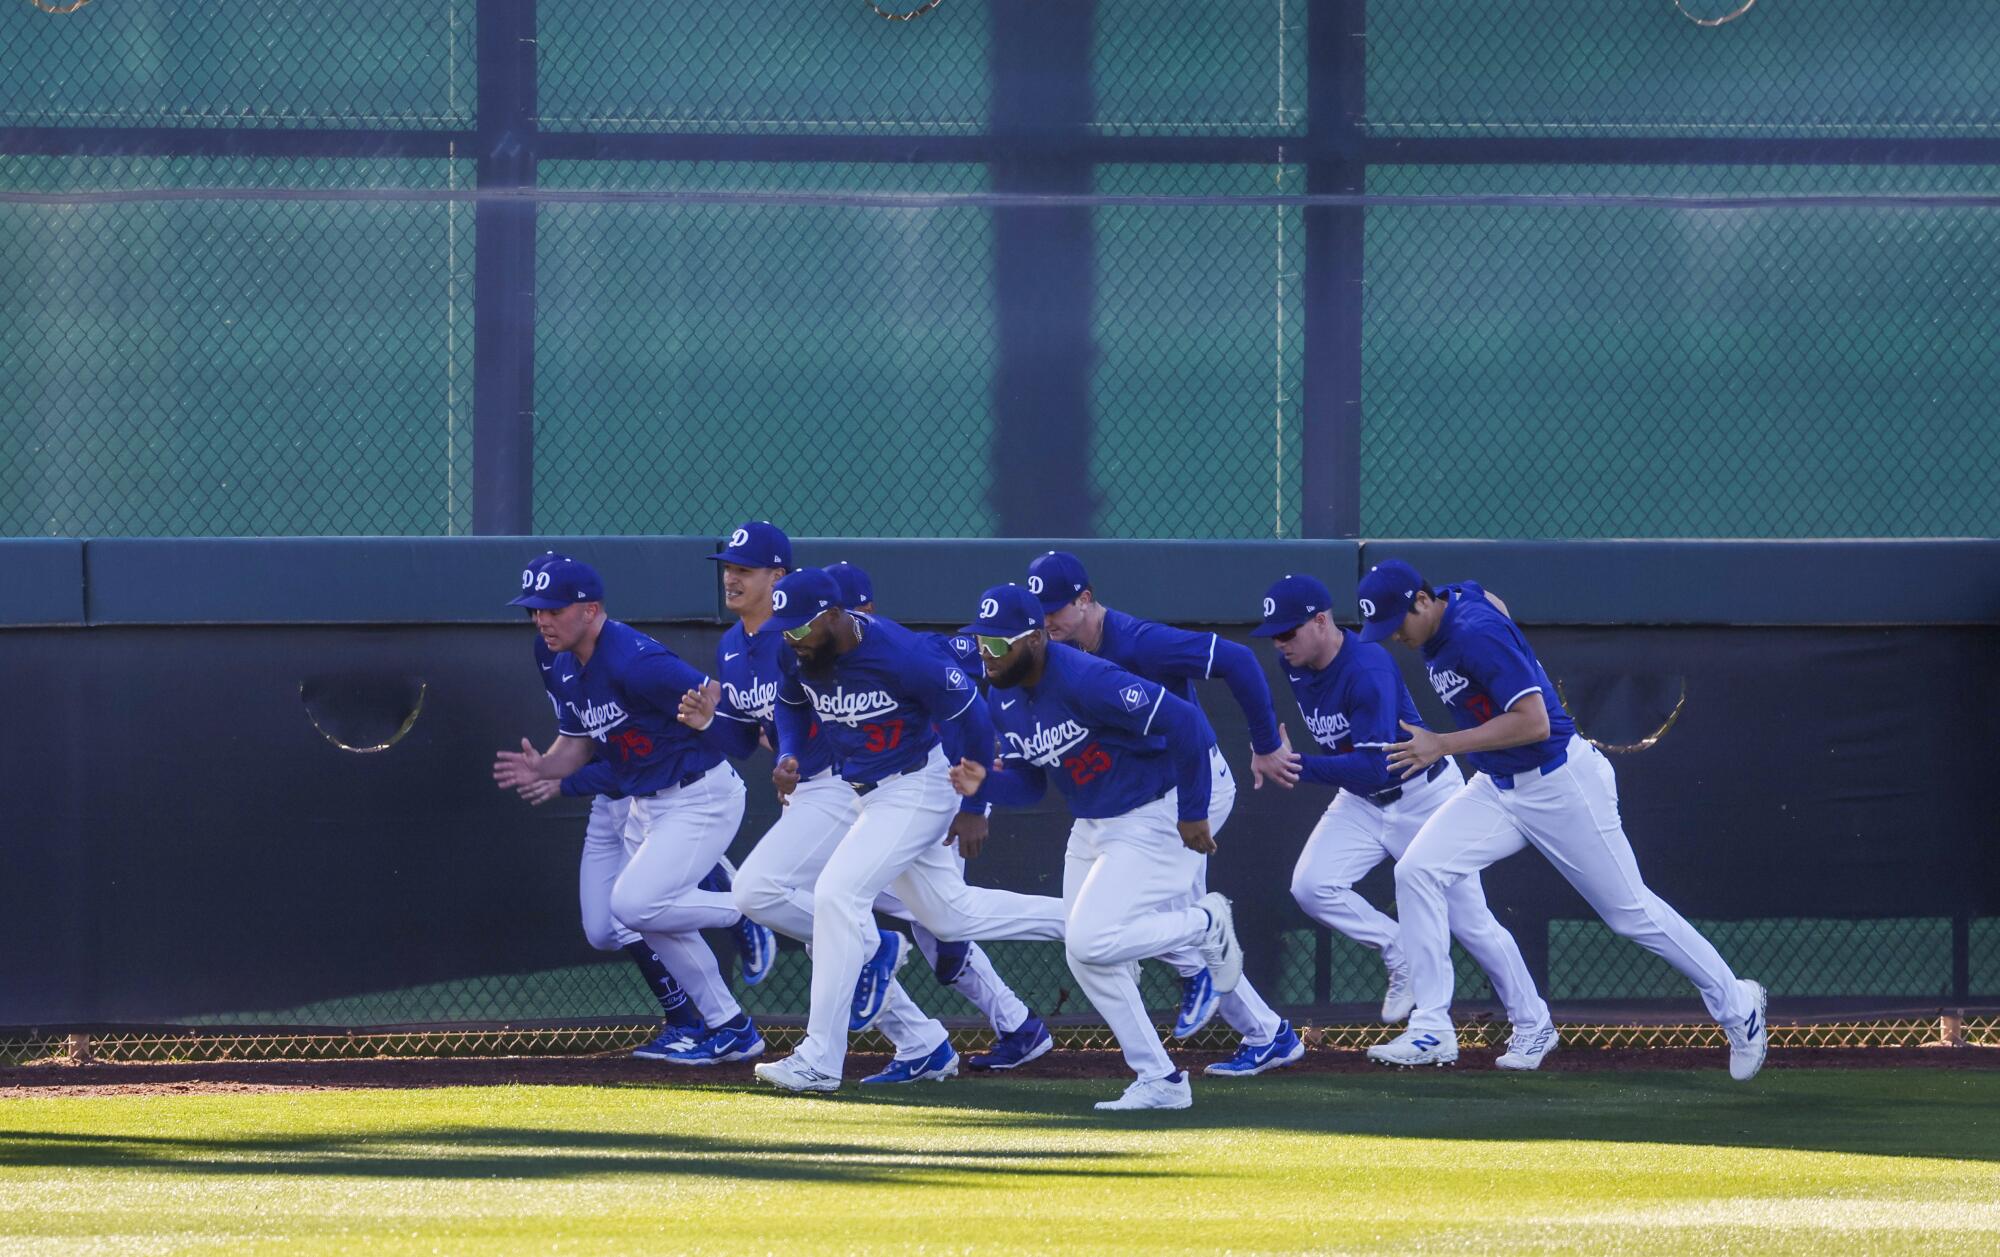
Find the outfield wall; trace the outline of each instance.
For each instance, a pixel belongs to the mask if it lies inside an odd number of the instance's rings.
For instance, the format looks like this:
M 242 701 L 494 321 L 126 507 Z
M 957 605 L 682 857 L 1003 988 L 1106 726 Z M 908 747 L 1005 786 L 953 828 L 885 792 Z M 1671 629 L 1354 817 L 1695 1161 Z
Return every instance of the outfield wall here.
M 494 749 L 552 733 L 524 625 L 506 605 L 524 557 L 554 545 L 601 565 L 613 610 L 698 661 L 711 658 L 723 619 L 707 538 L 0 542 L 0 638 L 16 714 L 2 733 L 8 877 L 0 882 L 0 1025 L 215 1021 L 355 1025 L 643 1014 L 646 1000 L 622 962 L 603 963 L 577 929 L 573 874 L 584 809 L 569 799 L 534 811 L 494 789 L 486 772 Z M 1064 544 L 1081 552 L 1110 605 L 1244 637 L 1265 583 L 1288 570 L 1317 572 L 1346 606 L 1363 564 L 1396 553 L 1439 580 L 1479 576 L 1522 617 L 1587 735 L 1616 746 L 1640 742 L 1680 711 L 1652 749 L 1616 756 L 1626 822 L 1650 881 L 1780 999 L 1878 1007 L 2000 1002 L 2000 866 L 1980 774 L 2000 731 L 2000 542 L 1685 543 L 884 541 L 800 539 L 801 562 L 849 559 L 871 568 L 884 612 L 917 624 L 957 625 L 982 585 L 1017 575 L 1038 550 Z M 1328 792 L 1246 788 L 1210 880 L 1241 901 L 1253 976 L 1282 1004 L 1360 1004 L 1379 994 L 1379 968 L 1359 947 L 1316 930 L 1288 899 L 1289 869 Z M 1557 1001 L 1693 1009 L 1684 987 L 1653 958 L 1609 938 L 1544 861 L 1522 855 L 1489 872 L 1488 893 Z M 1065 818 L 1049 804 L 1002 822 L 970 876 L 989 885 L 1056 893 Z M 1003 947 L 1003 968 L 1037 1008 L 1079 1011 L 1056 949 Z M 794 953 L 746 1003 L 765 1015 L 804 1012 L 804 959 Z M 1247 774 L 1247 733 L 1225 689 L 1211 684 L 1203 698 L 1240 780 Z M 764 755 L 742 767 L 752 788 L 738 856 L 775 814 Z M 1268 648 L 1257 645 L 1297 745 L 1307 742 Z M 1442 715 L 1408 656 L 1404 668 L 1426 716 Z M 918 998 L 945 1014 L 967 1011 L 920 980 Z M 1362 890 L 1386 906 L 1390 881 L 1380 869 Z M 1475 1002 L 1487 992 L 1469 968 L 1461 988 Z

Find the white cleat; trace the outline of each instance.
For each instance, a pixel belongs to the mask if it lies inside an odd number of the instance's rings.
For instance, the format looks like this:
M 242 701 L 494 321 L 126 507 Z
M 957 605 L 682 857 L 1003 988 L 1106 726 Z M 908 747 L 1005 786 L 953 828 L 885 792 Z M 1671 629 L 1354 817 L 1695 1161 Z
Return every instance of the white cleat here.
M 1367 1051 L 1368 1058 L 1381 1064 L 1401 1067 L 1444 1066 L 1454 1064 L 1458 1058 L 1458 1047 L 1454 1035 L 1430 1031 L 1408 1030 L 1390 1042 L 1370 1047 Z
M 1406 1020 L 1413 1012 L 1415 1003 L 1413 987 L 1409 968 L 1405 965 L 1387 967 L 1387 988 L 1380 1012 L 1381 1020 L 1386 1024 L 1397 1024 Z
M 1231 902 L 1217 892 L 1209 892 L 1198 900 L 1196 906 L 1204 910 L 1210 918 L 1210 924 L 1198 946 L 1208 968 L 1213 989 L 1225 994 L 1234 990 L 1240 983 L 1243 971 L 1243 953 L 1234 928 Z
M 1730 1046 L 1730 1075 L 1735 1081 L 1749 1081 L 1759 1073 L 1765 1061 L 1768 1048 L 1768 1027 L 1766 1019 L 1768 992 L 1762 984 L 1741 979 L 1740 984 L 1747 989 L 1753 1000 L 1753 1011 L 1747 1020 L 1738 1027 L 1724 1027 Z
M 1191 1108 L 1192 1100 L 1191 1086 L 1185 1069 L 1163 1079 L 1141 1080 L 1133 1082 L 1118 1099 L 1095 1103 L 1094 1108 L 1098 1111 L 1177 1110 Z
M 1510 1037 L 1508 1051 L 1495 1059 L 1497 1069 L 1513 1071 L 1530 1071 L 1538 1069 L 1544 1060 L 1560 1044 L 1559 1036 L 1553 1022 L 1523 1030 L 1516 1029 Z
M 839 1078 L 816 1069 L 804 1063 L 796 1053 L 779 1061 L 757 1064 L 752 1071 L 757 1079 L 780 1089 L 797 1093 L 830 1093 L 836 1091 L 841 1083 Z

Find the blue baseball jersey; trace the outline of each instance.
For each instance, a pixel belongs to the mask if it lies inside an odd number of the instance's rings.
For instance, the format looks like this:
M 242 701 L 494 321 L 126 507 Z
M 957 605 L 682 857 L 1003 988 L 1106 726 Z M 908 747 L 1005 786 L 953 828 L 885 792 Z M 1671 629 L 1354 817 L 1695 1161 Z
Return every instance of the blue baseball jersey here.
M 1286 675 L 1311 737 L 1327 754 L 1302 756 L 1301 780 L 1337 785 L 1363 795 L 1377 794 L 1402 784 L 1387 763 L 1386 752 L 1379 749 L 1356 749 L 1355 742 L 1382 744 L 1403 741 L 1407 736 L 1398 721 L 1423 727 L 1423 721 L 1390 653 L 1379 644 L 1362 642 L 1356 633 L 1342 628 L 1342 645 L 1324 670 L 1287 666 Z
M 723 689 L 716 710 L 716 717 L 759 729 L 774 749 L 778 744 L 776 713 L 779 694 L 790 672 L 797 671 L 797 656 L 783 643 L 782 634 L 772 629 L 750 635 L 740 621 L 725 631 L 717 651 L 717 676 Z M 832 765 L 832 754 L 828 740 L 820 735 L 816 721 L 803 746 L 796 749 L 801 778 L 811 778 Z M 749 754 L 756 746 L 754 735 L 743 738 L 740 753 Z
M 708 771 L 720 762 L 723 754 L 676 718 L 684 692 L 702 687 L 708 678 L 657 641 L 619 621 L 606 620 L 588 664 L 580 666 L 572 653 L 555 654 L 545 678 L 557 711 L 559 733 L 593 740 L 595 755 L 609 765 L 619 794 L 647 795 L 678 784 L 690 774 Z
M 966 718 L 990 740 L 990 726 L 973 677 L 926 638 L 886 618 L 850 612 L 862 632 L 858 646 L 834 658 L 826 673 L 814 673 L 798 667 L 789 671 L 779 691 L 779 754 L 798 755 L 805 739 L 801 719 L 808 713 L 817 717 L 820 738 L 826 741 L 844 779 L 861 785 L 920 768 L 941 739 L 936 726 Z
M 607 764 L 601 760 L 594 758 L 576 772 L 560 781 L 560 789 L 565 796 L 584 797 L 601 794 L 614 799 L 622 797 L 617 787 L 615 778 Z M 557 656 L 537 634 L 534 638 L 534 654 L 544 686 L 559 724 L 563 714 L 561 702 L 550 685 L 551 673 Z
M 984 664 L 975 639 L 971 634 L 931 634 L 928 639 L 977 681 L 984 678 Z
M 1040 797 L 1042 791 L 1032 775 L 1053 780 L 1077 819 L 1104 819 L 1124 815 L 1179 787 L 1178 808 L 1181 819 L 1207 818 L 1211 780 L 1206 758 L 1215 738 L 1197 709 L 1172 695 L 1162 686 L 1062 643 L 1050 643 L 1039 684 L 994 691 L 990 705 L 1005 770 L 992 776 L 994 802 L 1014 804 Z M 1021 772 L 1031 773 L 1027 789 L 1016 792 L 1006 779 Z
M 1549 716 L 1550 736 L 1544 741 L 1505 750 L 1467 753 L 1464 757 L 1476 770 L 1493 775 L 1507 775 L 1541 767 L 1563 752 L 1575 732 L 1574 723 L 1559 701 L 1555 687 L 1515 623 L 1490 602 L 1480 584 L 1468 582 L 1440 587 L 1436 593 L 1448 603 L 1437 630 L 1421 649 L 1433 687 L 1462 729 L 1479 726 L 1508 710 L 1526 694 L 1540 693 Z
M 1277 726 L 1269 688 L 1255 656 L 1245 647 L 1213 633 L 1199 633 L 1146 620 L 1106 607 L 1098 648 L 1092 653 L 1137 676 L 1157 682 L 1176 697 L 1199 708 L 1194 681 L 1213 677 L 1224 680 L 1246 713 L 1254 749 L 1263 754 L 1278 748 Z

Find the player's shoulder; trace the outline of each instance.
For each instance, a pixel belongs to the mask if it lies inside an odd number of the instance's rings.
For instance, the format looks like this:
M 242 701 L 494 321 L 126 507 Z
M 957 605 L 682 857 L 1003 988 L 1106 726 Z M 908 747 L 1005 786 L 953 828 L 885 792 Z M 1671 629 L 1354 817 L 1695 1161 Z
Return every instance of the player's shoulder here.
M 721 651 L 747 652 L 754 640 L 746 631 L 740 620 L 726 627 L 722 635 L 719 647 Z

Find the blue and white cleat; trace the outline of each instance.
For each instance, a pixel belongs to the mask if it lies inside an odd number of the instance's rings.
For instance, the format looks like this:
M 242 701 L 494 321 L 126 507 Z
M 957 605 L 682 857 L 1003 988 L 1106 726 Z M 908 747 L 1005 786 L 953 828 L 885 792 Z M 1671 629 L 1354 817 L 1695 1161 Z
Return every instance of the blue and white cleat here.
M 859 1033 L 871 1028 L 881 1013 L 895 975 L 907 959 L 911 946 L 909 939 L 899 932 L 880 929 L 878 951 L 864 966 L 857 983 L 850 1016 L 850 1032 Z
M 1262 1045 L 1243 1044 L 1232 1058 L 1208 1065 L 1203 1072 L 1208 1075 L 1226 1077 L 1250 1077 L 1295 1063 L 1304 1057 L 1305 1047 L 1288 1020 L 1281 1021 L 1279 1030 L 1269 1043 Z
M 772 970 L 777 952 L 777 939 L 772 930 L 744 916 L 739 919 L 734 931 L 741 959 L 742 983 L 747 987 L 754 987 L 766 979 Z
M 742 1024 L 718 1028 L 699 1040 L 680 1049 L 668 1053 L 664 1059 L 673 1064 L 691 1066 L 707 1066 L 753 1058 L 764 1053 L 766 1042 L 753 1021 L 746 1014 L 740 1018 Z
M 753 1067 L 753 1075 L 758 1080 L 783 1090 L 798 1093 L 831 1093 L 838 1090 L 841 1081 L 838 1077 L 821 1071 L 804 1063 L 796 1053 L 781 1060 L 759 1064 Z
M 1188 1109 L 1192 1103 L 1191 1087 L 1185 1070 L 1180 1070 L 1164 1079 L 1134 1081 L 1117 1100 L 1097 1102 L 1093 1107 L 1099 1111 L 1128 1111 L 1153 1109 L 1170 1110 Z
M 1378 1063 L 1400 1067 L 1441 1066 L 1451 1065 L 1458 1060 L 1458 1049 L 1455 1034 L 1412 1029 L 1406 1031 L 1390 1042 L 1369 1047 L 1366 1057 Z
M 947 1040 L 926 1056 L 907 1060 L 893 1060 L 887 1068 L 881 1072 L 861 1079 L 863 1085 L 908 1083 L 926 1079 L 940 1081 L 957 1075 L 960 1062 L 959 1056 Z
M 1199 1031 L 1215 1016 L 1222 994 L 1215 990 L 1209 970 L 1205 968 L 1183 979 L 1183 997 L 1172 1032 L 1174 1038 L 1187 1039 Z
M 1043 1021 L 1032 1015 L 1014 1030 L 998 1037 L 989 1052 L 966 1059 L 968 1069 L 983 1072 L 1008 1070 L 1030 1062 L 1051 1051 L 1055 1045 L 1052 1035 Z
M 933 965 L 934 974 L 939 984 L 950 988 L 963 975 L 969 962 L 973 943 L 948 941 L 939 939 L 937 945 Z
M 1729 1073 L 1735 1081 L 1749 1081 L 1759 1073 L 1765 1061 L 1768 1048 L 1768 1027 L 1766 1017 L 1769 994 L 1764 986 L 1753 981 L 1739 980 L 1751 999 L 1753 1010 L 1747 1020 L 1739 1026 L 1725 1028 L 1730 1047 Z
M 1530 1071 L 1538 1069 L 1544 1060 L 1559 1044 L 1559 1034 L 1551 1021 L 1541 1026 L 1515 1030 L 1510 1037 L 1508 1050 L 1495 1059 L 1496 1068 L 1507 1071 Z
M 1243 975 L 1244 957 L 1234 926 L 1231 901 L 1220 893 L 1211 891 L 1200 898 L 1195 905 L 1207 914 L 1210 922 L 1199 945 L 1213 985 L 1217 991 L 1226 994 L 1235 990 Z
M 674 1053 L 692 1047 L 708 1034 L 707 1028 L 700 1023 L 689 1025 L 667 1024 L 655 1038 L 632 1052 L 632 1056 L 639 1059 L 658 1060 L 668 1060 Z

